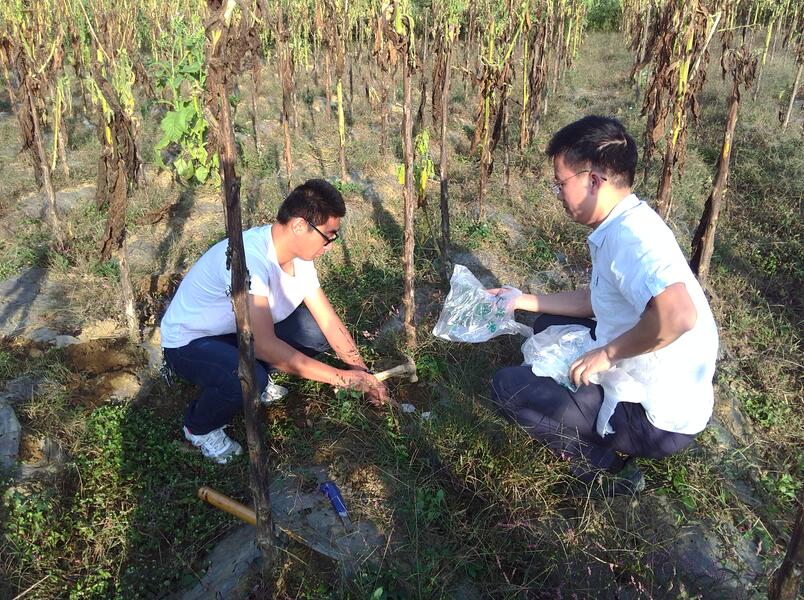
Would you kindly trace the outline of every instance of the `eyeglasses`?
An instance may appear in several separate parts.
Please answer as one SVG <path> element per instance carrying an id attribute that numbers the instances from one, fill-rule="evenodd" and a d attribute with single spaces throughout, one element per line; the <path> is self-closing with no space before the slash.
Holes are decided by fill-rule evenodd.
<path id="1" fill-rule="evenodd" d="M 571 179 L 575 177 L 584 173 L 589 173 L 593 171 L 587 169 L 575 173 L 562 180 L 557 180 L 552 184 L 551 188 L 555 195 L 559 196 L 565 183 Z M 600 180 L 607 181 L 607 177 L 599 176 Z"/>
<path id="2" fill-rule="evenodd" d="M 330 238 L 320 230 L 311 222 L 305 219 L 308 225 L 314 229 L 325 241 L 324 246 L 328 246 L 330 244 L 334 241 L 338 239 L 339 235 L 336 231 L 331 238 Z"/>

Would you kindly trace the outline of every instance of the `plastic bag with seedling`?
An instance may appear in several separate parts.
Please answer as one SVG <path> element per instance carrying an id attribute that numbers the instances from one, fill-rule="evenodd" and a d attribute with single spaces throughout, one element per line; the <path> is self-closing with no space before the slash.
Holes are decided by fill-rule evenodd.
<path id="1" fill-rule="evenodd" d="M 538 376 L 550 377 L 558 383 L 574 392 L 578 389 L 569 379 L 570 365 L 579 357 L 593 348 L 594 344 L 588 328 L 578 325 L 558 325 L 549 327 L 527 339 L 522 347 L 524 360 L 523 364 L 531 366 L 533 373 Z"/>
<path id="2" fill-rule="evenodd" d="M 515 288 L 506 287 L 497 295 L 489 294 L 479 280 L 463 265 L 455 265 L 450 282 L 450 291 L 447 297 L 439 319 L 433 331 L 434 336 L 453 341 L 476 343 L 486 341 L 502 334 L 520 334 L 524 336 L 531 336 L 532 330 L 527 326 L 515 321 L 511 300 L 523 293 Z"/>

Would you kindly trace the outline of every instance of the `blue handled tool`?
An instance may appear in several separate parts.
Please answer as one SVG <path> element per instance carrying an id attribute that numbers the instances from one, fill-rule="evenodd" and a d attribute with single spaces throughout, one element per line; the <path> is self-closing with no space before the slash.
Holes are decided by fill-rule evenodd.
<path id="1" fill-rule="evenodd" d="M 350 519 L 342 496 L 339 489 L 335 483 L 331 481 L 327 481 L 319 486 L 320 491 L 324 493 L 330 501 L 333 507 L 341 519 L 346 530 L 350 532 L 353 531 L 353 526 Z"/>

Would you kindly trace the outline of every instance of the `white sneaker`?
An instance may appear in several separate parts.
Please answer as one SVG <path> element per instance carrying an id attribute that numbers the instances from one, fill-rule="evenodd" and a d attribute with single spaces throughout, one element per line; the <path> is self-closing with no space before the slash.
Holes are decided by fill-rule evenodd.
<path id="1" fill-rule="evenodd" d="M 269 376 L 267 385 L 260 396 L 260 402 L 264 405 L 268 405 L 283 398 L 288 395 L 289 391 L 287 388 L 278 384 L 274 383 L 270 376 Z"/>
<path id="2" fill-rule="evenodd" d="M 242 448 L 240 444 L 227 436 L 222 427 L 202 435 L 194 435 L 185 426 L 183 429 L 185 438 L 195 446 L 199 448 L 204 456 L 220 464 L 225 464 L 238 455 L 242 454 Z"/>

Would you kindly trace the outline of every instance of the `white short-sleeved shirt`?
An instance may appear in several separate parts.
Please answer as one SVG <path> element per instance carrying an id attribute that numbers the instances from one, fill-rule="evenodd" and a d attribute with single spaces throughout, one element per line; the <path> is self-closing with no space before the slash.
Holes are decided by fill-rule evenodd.
<path id="1" fill-rule="evenodd" d="M 632 194 L 623 199 L 587 238 L 592 260 L 592 272 L 590 286 L 593 310 L 597 320 L 596 333 L 599 343 L 605 344 L 621 335 L 636 325 L 650 300 L 674 283 L 683 282 L 696 308 L 697 318 L 694 327 L 668 346 L 653 352 L 620 361 L 616 365 L 645 386 L 645 396 L 640 400 L 651 423 L 659 429 L 688 434 L 697 433 L 704 429 L 711 415 L 713 406 L 713 379 L 718 343 L 718 336 L 714 319 L 704 293 L 667 225 L 649 206 Z M 600 416 L 606 423 L 614 407 L 605 400 Z M 602 428 L 599 417 L 598 432 Z"/>
<path id="2" fill-rule="evenodd" d="M 184 278 L 161 322 L 161 343 L 163 348 L 175 348 L 184 346 L 197 338 L 234 333 L 236 328 L 231 296 L 231 272 L 226 267 L 226 253 L 229 242 L 225 239 L 212 247 L 197 261 Z M 305 297 L 320 286 L 314 264 L 298 258 L 294 258 L 294 276 L 282 270 L 278 263 L 272 235 L 272 225 L 267 225 L 243 231 L 243 240 L 247 267 L 250 278 L 250 294 L 267 297 L 274 323 L 284 319 L 300 305 Z"/>

